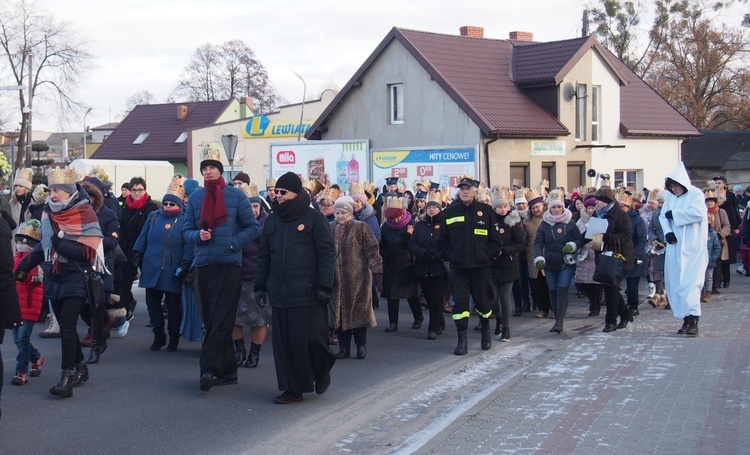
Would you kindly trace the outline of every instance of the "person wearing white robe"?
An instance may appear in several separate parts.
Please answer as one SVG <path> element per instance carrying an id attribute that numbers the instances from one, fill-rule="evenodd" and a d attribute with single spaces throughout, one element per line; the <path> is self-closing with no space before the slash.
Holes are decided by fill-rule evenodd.
<path id="1" fill-rule="evenodd" d="M 685 166 L 681 161 L 677 168 L 671 172 L 665 180 L 665 185 L 671 194 L 667 198 L 659 216 L 659 220 L 663 228 L 667 245 L 665 256 L 665 284 L 668 300 L 674 315 L 683 318 L 683 325 L 677 333 L 698 336 L 698 321 L 701 314 L 700 296 L 704 281 L 708 258 L 707 251 L 707 239 L 708 231 L 707 212 L 702 191 L 691 184 Z"/>

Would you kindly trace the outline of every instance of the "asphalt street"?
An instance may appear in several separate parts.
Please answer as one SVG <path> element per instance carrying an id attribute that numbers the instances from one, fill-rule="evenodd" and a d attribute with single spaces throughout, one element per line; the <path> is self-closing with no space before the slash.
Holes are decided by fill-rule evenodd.
<path id="1" fill-rule="evenodd" d="M 90 381 L 75 389 L 73 398 L 61 399 L 47 393 L 59 376 L 60 353 L 59 340 L 38 338 L 42 325 L 36 326 L 32 341 L 48 359 L 42 374 L 24 386 L 10 386 L 17 350 L 7 334 L 2 349 L 5 371 L 0 428 L 0 454 L 21 453 L 235 454 L 416 453 L 743 453 L 750 442 L 747 391 L 749 378 L 750 318 L 747 303 L 750 278 L 734 274 L 731 286 L 704 307 L 700 337 L 688 338 L 675 333 L 681 322 L 668 311 L 641 305 L 641 315 L 624 330 L 602 334 L 603 316 L 587 318 L 587 302 L 572 295 L 565 333 L 559 335 L 547 332 L 554 322 L 528 314 L 512 319 L 510 343 L 495 341 L 490 351 L 479 350 L 479 332 L 469 331 L 469 355 L 454 357 L 455 330 L 448 319 L 448 330 L 435 341 L 426 340 L 426 324 L 419 330 L 410 329 L 412 318 L 404 300 L 397 333 L 383 333 L 388 321 L 384 302 L 376 312 L 379 326 L 368 332 L 368 358 L 339 360 L 333 368 L 331 388 L 322 396 L 306 395 L 302 403 L 279 405 L 272 402 L 277 391 L 270 340 L 263 346 L 259 368 L 239 370 L 239 384 L 198 390 L 200 344 L 182 341 L 176 353 L 148 351 L 152 338 L 144 305 L 140 303 L 126 337 L 112 339 L 99 364 L 90 366 Z M 143 302 L 143 290 L 137 290 L 136 299 Z"/>

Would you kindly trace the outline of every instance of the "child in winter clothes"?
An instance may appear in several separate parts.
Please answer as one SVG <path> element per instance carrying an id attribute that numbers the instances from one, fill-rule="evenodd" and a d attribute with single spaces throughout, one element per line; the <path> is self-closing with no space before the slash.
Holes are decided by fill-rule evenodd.
<path id="1" fill-rule="evenodd" d="M 711 290 L 713 283 L 713 275 L 715 266 L 719 257 L 721 256 L 722 246 L 717 234 L 713 229 L 714 215 L 709 213 L 708 216 L 708 235 L 707 244 L 709 261 L 706 271 L 704 287 L 703 293 L 701 298 L 701 302 L 710 302 L 712 298 Z"/>
<path id="2" fill-rule="evenodd" d="M 42 309 L 43 292 L 42 283 L 42 276 L 38 266 L 28 274 L 23 281 L 17 281 L 16 284 L 23 324 L 13 329 L 13 337 L 19 352 L 17 358 L 16 373 L 11 382 L 14 385 L 26 385 L 29 375 L 35 377 L 41 375 L 41 367 L 46 360 L 31 343 L 30 338 L 35 322 L 39 319 Z M 16 245 L 16 252 L 14 258 L 14 270 L 18 268 L 20 261 L 32 251 L 34 247 L 41 239 L 41 223 L 35 219 L 31 219 L 25 223 L 22 223 L 14 238 Z M 31 362 L 31 369 L 29 372 L 29 362 Z"/>

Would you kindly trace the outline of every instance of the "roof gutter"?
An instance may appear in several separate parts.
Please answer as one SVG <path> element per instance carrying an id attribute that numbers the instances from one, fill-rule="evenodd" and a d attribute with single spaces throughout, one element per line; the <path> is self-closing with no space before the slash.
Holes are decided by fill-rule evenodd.
<path id="1" fill-rule="evenodd" d="M 491 180 L 490 176 L 489 153 L 489 145 L 494 142 L 500 139 L 500 136 L 495 136 L 494 138 L 484 143 L 485 166 L 486 178 L 488 189 L 490 186 L 490 180 Z"/>

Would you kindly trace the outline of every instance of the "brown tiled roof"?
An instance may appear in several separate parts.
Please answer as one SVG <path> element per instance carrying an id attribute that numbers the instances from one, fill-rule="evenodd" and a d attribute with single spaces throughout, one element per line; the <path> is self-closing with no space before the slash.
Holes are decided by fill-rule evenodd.
<path id="1" fill-rule="evenodd" d="M 174 142 L 182 133 L 215 124 L 219 117 L 232 103 L 234 99 L 221 101 L 174 103 L 147 105 L 139 105 L 134 108 L 91 157 L 95 159 L 167 160 L 176 161 L 188 160 L 188 141 L 178 144 Z M 177 119 L 177 110 L 180 105 L 187 105 L 187 116 L 182 120 Z M 132 144 L 140 134 L 146 132 L 151 133 L 141 145 Z"/>
<path id="2" fill-rule="evenodd" d="M 621 131 L 627 136 L 672 136 L 681 137 L 701 134 L 691 124 L 593 37 L 543 43 L 477 38 L 393 28 L 308 131 L 307 137 L 316 136 L 318 128 L 325 124 L 338 105 L 391 41 L 395 40 L 402 44 L 445 91 L 472 119 L 486 136 L 563 136 L 571 133 L 554 115 L 543 108 L 524 92 L 524 88 L 558 85 L 567 73 L 589 49 L 595 48 L 621 80 Z"/>

